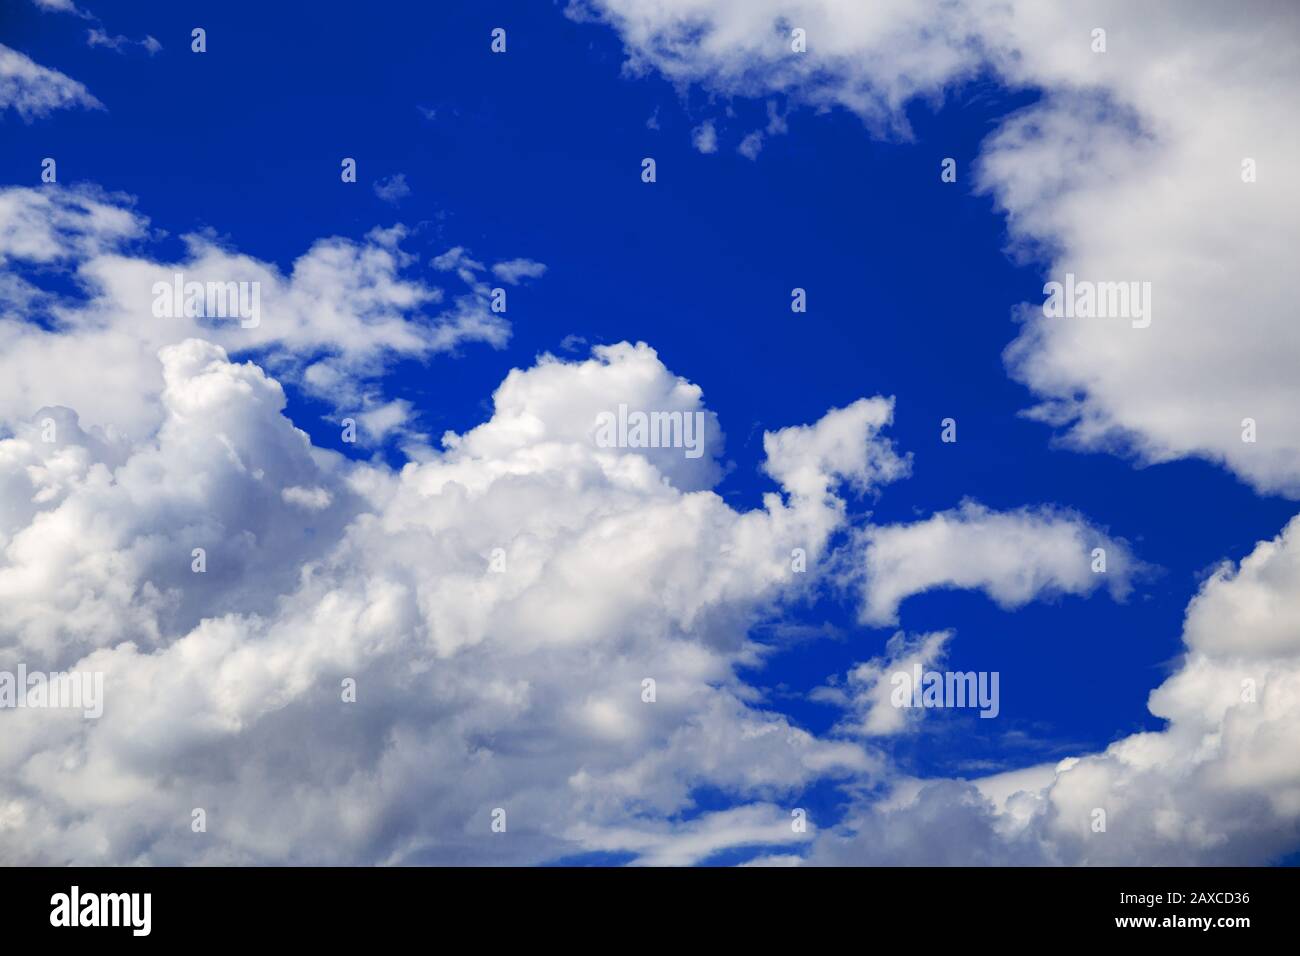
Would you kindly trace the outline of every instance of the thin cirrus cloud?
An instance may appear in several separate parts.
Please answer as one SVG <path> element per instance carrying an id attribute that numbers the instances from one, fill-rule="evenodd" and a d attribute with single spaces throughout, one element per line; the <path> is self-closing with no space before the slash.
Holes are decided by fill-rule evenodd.
<path id="1" fill-rule="evenodd" d="M 139 45 L 152 56 L 162 50 L 162 44 L 157 39 L 150 35 L 146 35 L 142 40 L 133 40 L 126 36 L 111 34 L 101 28 L 88 29 L 87 42 L 89 46 L 107 48 L 119 53 L 124 53 L 131 47 Z"/>
<path id="2" fill-rule="evenodd" d="M 109 32 L 94 14 L 77 6 L 72 0 L 33 0 L 34 4 L 46 12 L 65 13 L 100 24 L 86 30 L 86 42 L 88 46 L 108 49 L 123 55 L 131 48 L 137 46 L 143 48 L 151 57 L 163 49 L 161 42 L 151 35 L 145 35 L 142 39 L 134 40 L 126 36 Z"/>

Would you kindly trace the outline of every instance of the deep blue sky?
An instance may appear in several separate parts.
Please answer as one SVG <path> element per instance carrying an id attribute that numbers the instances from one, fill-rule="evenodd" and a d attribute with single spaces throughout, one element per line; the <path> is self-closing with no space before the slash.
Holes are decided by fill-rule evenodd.
<path id="1" fill-rule="evenodd" d="M 12 113 L 0 120 L 0 182 L 35 184 L 43 156 L 57 157 L 61 183 L 92 183 L 136 196 L 139 210 L 171 236 L 158 250 L 174 254 L 177 234 L 210 227 L 240 250 L 287 267 L 319 237 L 359 237 L 377 224 L 420 226 L 404 246 L 423 259 L 462 244 L 483 261 L 530 256 L 549 265 L 545 278 L 509 293 L 513 339 L 501 352 L 480 345 L 393 373 L 384 389 L 415 402 L 427 431 L 462 430 L 484 419 L 491 391 L 507 373 L 574 333 L 594 342 L 647 340 L 670 369 L 701 385 L 728 435 L 727 455 L 736 465 L 719 489 L 734 507 L 754 507 L 772 484 L 759 473 L 762 429 L 814 421 L 828 408 L 879 393 L 898 398 L 893 438 L 914 456 L 913 476 L 858 507 L 881 521 L 910 520 L 973 497 L 996 509 L 1049 502 L 1071 507 L 1131 542 L 1138 557 L 1158 567 L 1122 606 L 1102 594 L 1002 612 L 981 594 L 931 593 L 903 605 L 907 630 L 957 629 L 949 660 L 956 669 L 1000 670 L 1003 720 L 941 714 L 897 751 L 905 767 L 923 773 L 958 773 L 973 759 L 1008 768 L 1098 748 L 1124 734 L 1161 725 L 1146 712 L 1146 698 L 1179 652 L 1183 609 L 1212 564 L 1239 558 L 1285 523 L 1294 506 L 1255 494 L 1212 464 L 1184 462 L 1143 469 L 1115 457 L 1053 449 L 1050 428 L 1016 416 L 1033 398 L 1005 374 L 1000 354 L 1015 334 L 1012 306 L 1041 298 L 1040 268 L 1010 264 L 1004 222 L 971 186 L 971 162 L 995 121 L 1035 98 L 980 82 L 952 92 L 946 103 L 912 108 L 913 142 L 880 142 L 851 114 L 793 111 L 786 136 L 769 137 L 756 163 L 735 152 L 740 136 L 767 123 L 764 102 L 684 100 L 661 77 L 623 77 L 621 45 L 611 29 L 566 20 L 558 3 L 473 1 L 412 5 L 399 15 L 348 3 L 142 2 L 92 5 L 111 33 L 159 38 L 158 55 L 87 48 L 84 22 L 7 0 L 0 24 L 2 41 L 84 83 L 108 111 L 64 110 L 26 125 Z M 858 627 L 848 599 L 830 598 L 794 613 L 807 624 L 833 624 L 843 638 L 801 643 L 780 652 L 751 680 L 774 689 L 771 704 L 811 730 L 825 731 L 837 714 L 803 698 L 806 691 L 881 651 L 890 631 Z M 294 421 L 322 445 L 339 446 L 337 429 L 291 392 Z M 372 182 L 403 172 L 413 192 L 396 210 L 374 196 Z M 708 117 L 719 122 L 719 153 L 702 156 L 691 145 L 690 129 Z M 339 161 L 357 157 L 360 183 L 340 183 Z M 940 444 L 939 421 L 956 417 L 960 442 Z M 489 53 L 489 31 L 508 29 L 508 54 Z M 960 182 L 940 183 L 939 162 L 957 157 Z M 790 289 L 808 289 L 808 314 L 790 313 Z M 193 26 L 207 28 L 208 53 L 189 52 Z M 639 181 L 645 155 L 658 160 L 658 183 Z M 833 799 L 824 787 L 806 800 L 814 808 Z M 1030 735 L 1033 746 L 1003 740 L 1013 730 Z"/>

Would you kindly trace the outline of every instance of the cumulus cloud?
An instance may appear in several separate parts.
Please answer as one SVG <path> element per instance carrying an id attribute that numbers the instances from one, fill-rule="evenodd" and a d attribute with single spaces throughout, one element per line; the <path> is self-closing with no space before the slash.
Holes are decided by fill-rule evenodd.
<path id="1" fill-rule="evenodd" d="M 1071 512 L 1050 508 L 1024 508 L 1011 512 L 994 512 L 970 500 L 957 508 L 916 523 L 866 527 L 862 533 L 864 545 L 862 620 L 875 625 L 896 624 L 899 604 L 910 596 L 937 588 L 982 589 L 1003 608 L 1016 608 L 1042 596 L 1085 594 L 1104 584 L 1115 597 L 1123 598 L 1129 591 L 1134 562 L 1126 543 L 1111 538 Z"/>
<path id="2" fill-rule="evenodd" d="M 509 458 L 526 449 L 529 457 L 577 442 L 594 449 L 597 459 L 629 465 L 629 455 L 652 464 L 656 473 L 680 489 L 695 490 L 711 487 L 722 474 L 717 460 L 726 441 L 716 415 L 704 408 L 701 387 L 665 372 L 654 351 L 646 343 L 607 345 L 593 348 L 593 358 L 576 367 L 544 354 L 532 370 L 513 370 L 493 395 L 496 412 L 492 420 L 462 435 L 447 433 L 442 442 L 460 455 L 495 461 L 504 467 Z M 688 457 L 682 447 L 602 448 L 596 439 L 601 414 L 613 414 L 620 404 L 636 410 L 699 415 L 703 424 L 700 456 Z M 869 445 L 863 449 L 861 465 L 865 470 L 876 450 Z M 813 459 L 810 468 L 825 467 L 824 460 Z M 859 442 L 868 424 L 863 421 L 857 435 Z"/>
<path id="3" fill-rule="evenodd" d="M 871 491 L 903 470 L 881 429 L 890 418 L 887 400 L 864 400 L 812 424 L 768 434 L 768 470 L 779 482 L 757 511 L 736 511 L 706 486 L 722 444 L 717 431 L 704 458 L 673 463 L 654 450 L 598 447 L 589 433 L 597 408 L 616 398 L 702 410 L 701 390 L 669 372 L 646 345 L 600 346 L 583 362 L 542 361 L 510 374 L 494 396 L 491 418 L 402 469 L 352 462 L 317 448 L 284 417 L 284 391 L 261 367 L 233 361 L 221 345 L 191 337 L 158 350 L 162 422 L 143 435 L 82 424 L 71 409 L 37 409 L 0 444 L 0 490 L 6 497 L 0 591 L 9 613 L 0 628 L 0 665 L 105 673 L 105 715 L 96 722 L 38 709 L 0 711 L 0 853 L 13 862 L 533 862 L 600 848 L 651 863 L 695 862 L 729 846 L 782 846 L 796 841 L 780 800 L 813 781 L 872 774 L 878 762 L 858 745 L 815 737 L 765 708 L 736 672 L 764 658 L 749 630 L 800 591 L 789 554 L 803 547 L 815 569 L 846 516 L 836 482 Z M 725 789 L 739 804 L 727 812 L 690 817 L 699 786 Z M 491 833 L 492 811 L 506 810 L 509 840 Z M 207 833 L 189 831 L 192 809 L 207 813 Z M 341 686 L 355 680 L 356 704 L 341 703 Z M 206 549 L 206 570 L 194 571 L 194 548 Z M 647 677 L 658 685 L 654 703 L 642 699 Z"/>
<path id="4" fill-rule="evenodd" d="M 884 781 L 889 769 L 879 754 L 841 736 L 816 737 L 766 707 L 737 671 L 761 665 L 767 650 L 749 634 L 804 591 L 790 554 L 803 548 L 813 577 L 848 520 L 839 486 L 872 495 L 908 471 L 886 436 L 893 402 L 869 398 L 764 436 L 765 470 L 777 483 L 757 510 L 736 511 L 713 492 L 723 440 L 698 386 L 670 373 L 646 344 L 598 346 L 585 361 L 541 360 L 510 373 L 494 395 L 490 418 L 398 470 L 319 450 L 284 417 L 284 390 L 258 365 L 234 362 L 220 345 L 192 337 L 158 350 L 162 423 L 146 435 L 82 424 L 70 408 L 38 408 L 0 443 L 0 492 L 6 499 L 0 549 L 0 666 L 104 672 L 106 709 L 97 722 L 39 710 L 0 711 L 0 852 L 15 862 L 534 862 L 597 850 L 652 864 L 697 863 L 726 848 L 806 847 L 815 833 L 790 827 L 791 796 L 814 781 Z M 613 400 L 707 415 L 706 454 L 689 460 L 677 449 L 605 448 L 592 441 L 595 415 Z M 726 791 L 736 804 L 724 812 L 693 814 L 699 787 Z M 496 809 L 506 811 L 509 840 L 490 831 Z M 207 833 L 189 832 L 193 808 L 207 813 Z M 356 703 L 342 704 L 341 687 L 355 680 Z M 206 569 L 194 571 L 195 548 L 204 548 Z"/>
<path id="5" fill-rule="evenodd" d="M 892 421 L 893 400 L 861 399 L 847 407 L 830 411 L 817 427 L 801 426 L 764 434 L 763 445 L 768 459 L 764 470 L 783 485 L 807 497 L 825 497 L 834 482 L 843 478 L 864 492 L 907 476 L 910 470 L 910 457 L 892 454 L 892 442 L 885 442 L 891 454 L 883 455 L 859 440 L 863 431 L 873 435 Z"/>
<path id="6" fill-rule="evenodd" d="M 0 44 L 0 110 L 13 108 L 25 122 L 43 116 L 57 109 L 79 107 L 102 110 L 103 105 L 80 83 L 58 71 L 39 65 L 22 53 Z"/>
<path id="7" fill-rule="evenodd" d="M 163 422 L 155 435 L 137 444 L 84 429 L 70 409 L 42 409 L 3 441 L 4 487 L 15 507 L 5 509 L 0 594 L 12 611 L 0 627 L 5 655 L 26 654 L 16 659 L 51 663 L 102 646 L 131 642 L 150 649 L 171 631 L 187 629 L 218 607 L 269 611 L 277 591 L 295 584 L 299 568 L 320 543 L 282 499 L 282 488 L 330 488 L 331 454 L 312 449 L 305 435 L 279 418 L 285 399 L 280 386 L 252 364 L 234 365 L 215 345 L 191 340 L 161 350 Z M 318 519 L 320 535 L 343 527 L 351 499 L 342 489 L 335 506 Z M 198 589 L 188 588 L 193 548 L 205 549 L 211 568 Z"/>

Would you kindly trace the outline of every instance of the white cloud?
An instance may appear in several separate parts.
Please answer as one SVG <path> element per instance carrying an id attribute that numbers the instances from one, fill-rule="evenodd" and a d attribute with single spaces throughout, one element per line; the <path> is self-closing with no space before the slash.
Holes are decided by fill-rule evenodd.
<path id="1" fill-rule="evenodd" d="M 93 47 L 103 47 L 118 52 L 124 52 L 124 48 L 138 43 L 149 49 L 150 45 L 148 40 L 134 41 L 123 35 L 112 35 L 102 28 L 90 28 L 87 32 L 87 45 Z M 151 53 L 157 51 L 150 49 Z M 153 43 L 158 43 L 155 39 Z"/>
<path id="2" fill-rule="evenodd" d="M 884 655 L 856 665 L 849 672 L 845 686 L 826 686 L 813 694 L 814 699 L 840 706 L 849 714 L 836 728 L 841 732 L 873 737 L 897 734 L 914 727 L 924 713 L 923 709 L 897 708 L 890 699 L 894 689 L 890 682 L 891 675 L 900 672 L 911 673 L 914 667 L 932 668 L 942 661 L 953 631 L 936 632 L 909 638 L 901 630 L 890 638 Z"/>
<path id="3" fill-rule="evenodd" d="M 892 453 L 892 443 L 881 439 L 890 452 L 887 456 L 861 442 L 862 432 L 874 435 L 892 421 L 893 400 L 861 399 L 847 407 L 830 411 L 816 427 L 802 426 L 764 434 L 764 450 L 767 456 L 765 471 L 784 486 L 801 495 L 812 498 L 825 497 L 836 480 L 844 479 L 864 492 L 907 476 L 910 470 L 910 456 L 901 457 Z"/>
<path id="4" fill-rule="evenodd" d="M 120 53 L 125 52 L 125 48 L 137 45 L 142 46 L 151 56 L 162 50 L 162 45 L 154 36 L 146 35 L 142 40 L 133 40 L 126 36 L 111 34 L 104 28 L 99 18 L 92 13 L 79 7 L 71 0 L 32 0 L 37 6 L 48 12 L 67 13 L 101 25 L 87 29 L 87 45 L 91 47 L 104 47 Z"/>
<path id="5" fill-rule="evenodd" d="M 320 487 L 308 488 L 296 486 L 284 488 L 281 494 L 284 501 L 293 504 L 310 511 L 320 511 L 332 505 L 333 497 L 328 490 Z"/>
<path id="6" fill-rule="evenodd" d="M 80 83 L 58 71 L 41 66 L 22 53 L 0 44 L 0 110 L 12 108 L 26 121 L 46 115 L 56 109 L 79 107 L 102 110 L 103 105 Z"/>
<path id="7" fill-rule="evenodd" d="M 90 15 L 78 8 L 72 0 L 32 0 L 37 6 L 47 11 L 69 13 L 75 14 L 87 19 Z"/>
<path id="8" fill-rule="evenodd" d="M 524 279 L 539 278 L 545 274 L 547 268 L 545 264 L 524 258 L 519 258 L 497 263 L 492 266 L 493 273 L 500 279 L 510 284 L 518 284 Z"/>
<path id="9" fill-rule="evenodd" d="M 496 462 L 495 467 L 509 469 L 511 460 L 521 455 L 530 463 L 537 456 L 577 443 L 587 447 L 604 467 L 631 468 L 631 459 L 642 459 L 676 487 L 693 490 L 711 487 L 722 474 L 716 459 L 721 454 L 725 438 L 715 415 L 704 408 L 700 387 L 665 372 L 654 351 L 643 343 L 593 347 L 593 358 L 575 367 L 545 354 L 532 370 L 513 370 L 493 395 L 496 412 L 492 420 L 462 435 L 446 435 L 442 441 L 459 454 Z M 680 447 L 618 449 L 597 447 L 596 434 L 599 415 L 614 411 L 621 404 L 633 409 L 703 414 L 702 454 L 692 459 Z M 876 450 L 863 448 L 863 467 Z M 817 468 L 820 462 L 814 458 L 809 467 Z"/>
<path id="10" fill-rule="evenodd" d="M 1188 645 L 1213 656 L 1265 659 L 1276 656 L 1300 655 L 1300 540 L 1300 525 L 1294 520 L 1277 540 L 1262 542 L 1235 569 L 1229 561 L 1217 569 L 1188 608 L 1185 635 Z"/>
<path id="11" fill-rule="evenodd" d="M 711 154 L 717 152 L 717 134 L 712 120 L 707 120 L 692 131 L 692 142 L 695 149 L 704 154 Z"/>
<path id="12" fill-rule="evenodd" d="M 374 194 L 383 201 L 396 205 L 403 199 L 411 194 L 411 190 L 408 184 L 404 173 L 397 173 L 391 176 L 378 180 L 373 185 Z"/>
<path id="13" fill-rule="evenodd" d="M 362 429 L 364 433 L 376 441 L 381 441 L 392 433 L 405 430 L 413 415 L 412 404 L 404 399 L 396 399 L 383 404 L 373 405 L 364 412 L 357 415 L 355 419 Z"/>
<path id="14" fill-rule="evenodd" d="M 719 432 L 704 459 L 674 461 L 633 449 L 598 449 L 587 432 L 596 407 L 620 398 L 700 409 L 700 389 L 669 373 L 646 346 L 603 346 L 582 363 L 549 359 L 511 374 L 496 392 L 491 419 L 400 470 L 350 462 L 316 448 L 285 419 L 281 388 L 254 364 L 234 364 L 217 345 L 192 338 L 160 349 L 162 423 L 151 433 L 94 432 L 57 409 L 58 442 L 42 442 L 38 420 L 0 442 L 0 491 L 5 497 L 0 594 L 9 613 L 0 625 L 0 663 L 105 672 L 105 716 L 94 723 L 47 711 L 0 711 L 0 853 L 13 862 L 530 862 L 597 848 L 629 850 L 643 862 L 692 862 L 728 847 L 790 843 L 789 812 L 774 802 L 814 780 L 872 773 L 876 761 L 858 746 L 814 737 L 765 709 L 735 671 L 763 659 L 747 632 L 802 585 L 788 563 L 792 547 L 805 547 L 814 570 L 845 513 L 832 491 L 836 474 L 866 491 L 902 471 L 890 446 L 874 432 L 888 419 L 889 403 L 865 400 L 816 424 L 767 435 L 768 470 L 793 482 L 753 511 L 735 511 L 703 486 L 721 448 Z M 685 824 L 667 822 L 692 808 L 692 793 L 704 784 L 734 794 L 739 807 Z M 208 811 L 208 833 L 189 832 L 192 808 Z M 491 810 L 507 810 L 508 836 L 491 833 Z M 341 703 L 340 682 L 356 679 L 357 704 Z M 206 573 L 191 571 L 192 548 L 206 547 Z M 658 681 L 654 704 L 641 700 L 644 678 Z M 504 552 L 505 571 L 491 570 L 493 548 Z"/>
<path id="15" fill-rule="evenodd" d="M 763 134 L 757 130 L 746 135 L 737 147 L 738 151 L 744 156 L 752 161 L 756 160 L 761 151 L 763 143 Z"/>
<path id="16" fill-rule="evenodd" d="M 1074 513 L 1051 508 L 1025 508 L 1012 512 L 993 512 L 971 500 L 957 508 L 916 523 L 868 527 L 863 530 L 864 551 L 862 620 L 875 625 L 896 624 L 899 604 L 910 596 L 937 588 L 981 589 L 1004 608 L 1017 608 L 1039 597 L 1063 594 L 1087 594 L 1103 584 L 1119 599 L 1128 594 L 1134 562 L 1125 543 L 1111 538 Z M 1104 571 L 1093 570 L 1097 561 L 1105 560 Z M 1105 554 L 1093 557 L 1099 547 Z"/>
<path id="17" fill-rule="evenodd" d="M 803 864 L 803 857 L 792 854 L 771 854 L 763 856 L 755 857 L 740 864 L 741 867 L 795 867 Z"/>
<path id="18" fill-rule="evenodd" d="M 815 831 L 810 827 L 800 832 L 793 829 L 790 811 L 770 805 L 748 805 L 705 815 L 682 824 L 655 823 L 594 830 L 582 825 L 575 826 L 570 835 L 588 850 L 636 852 L 638 864 L 654 866 L 684 866 L 703 862 L 719 850 L 748 847 L 767 847 L 802 843 L 812 839 Z"/>
<path id="19" fill-rule="evenodd" d="M 472 258 L 468 250 L 460 246 L 456 246 L 439 255 L 432 258 L 430 264 L 439 271 L 455 271 L 466 284 L 481 290 L 487 289 L 477 274 L 486 270 L 485 264 Z"/>

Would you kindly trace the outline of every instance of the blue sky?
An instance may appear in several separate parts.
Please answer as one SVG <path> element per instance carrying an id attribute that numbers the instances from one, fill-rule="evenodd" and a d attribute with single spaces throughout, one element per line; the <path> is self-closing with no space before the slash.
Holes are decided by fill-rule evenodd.
<path id="1" fill-rule="evenodd" d="M 86 45 L 87 21 L 14 2 L 3 13 L 2 43 L 85 84 L 105 109 L 62 109 L 25 123 L 11 112 L 3 119 L 0 182 L 36 186 L 43 156 L 57 157 L 60 183 L 128 194 L 154 231 L 136 246 L 162 262 L 181 256 L 180 234 L 210 230 L 222 244 L 287 270 L 321 236 L 360 240 L 375 226 L 407 225 L 408 274 L 440 283 L 430 259 L 456 245 L 487 263 L 522 257 L 546 263 L 546 275 L 509 288 L 510 339 L 501 349 L 470 341 L 448 354 L 389 362 L 378 382 L 384 396 L 412 402 L 414 431 L 463 433 L 492 417 L 491 393 L 511 369 L 531 367 L 544 351 L 577 361 L 595 344 L 647 341 L 670 371 L 698 385 L 726 435 L 719 494 L 733 510 L 757 509 L 777 485 L 763 471 L 763 432 L 811 422 L 866 395 L 895 397 L 890 439 L 913 456 L 911 474 L 877 494 L 848 494 L 850 521 L 833 539 L 844 546 L 852 526 L 918 522 L 971 498 L 996 511 L 1051 505 L 1074 510 L 1146 563 L 1128 595 L 1047 596 L 1011 610 L 977 590 L 930 589 L 903 602 L 902 627 L 912 634 L 954 628 L 946 667 L 1002 674 L 1002 719 L 982 721 L 971 711 L 929 714 L 921 730 L 879 743 L 901 772 L 920 778 L 968 778 L 1100 751 L 1124 736 L 1167 726 L 1147 709 L 1147 695 L 1179 666 L 1186 608 L 1219 561 L 1241 561 L 1296 512 L 1284 494 L 1257 490 L 1216 462 L 1188 456 L 1153 465 L 1122 449 L 1064 447 L 1060 429 L 1024 416 L 1036 395 L 1009 374 L 1002 353 L 1018 334 L 1015 306 L 1039 301 L 1054 258 L 1049 247 L 1024 251 L 991 189 L 978 189 L 973 171 L 989 136 L 1009 117 L 1043 103 L 1044 89 L 983 66 L 902 107 L 911 134 L 880 134 L 849 108 L 816 109 L 791 89 L 738 94 L 624 69 L 626 38 L 608 24 L 565 17 L 562 4 L 485 2 L 414 5 L 400 14 L 326 2 L 303 9 L 237 2 L 185 5 L 146 2 L 96 9 L 110 34 L 157 37 L 161 51 Z M 811 694 L 831 677 L 882 653 L 895 627 L 860 623 L 855 593 L 828 581 L 752 632 L 776 650 L 740 676 L 764 694 L 764 707 L 816 736 L 834 735 L 840 711 Z M 335 409 L 286 380 L 287 415 L 320 447 L 398 467 L 406 460 L 399 439 L 361 448 L 341 442 Z M 818 780 L 790 796 L 827 826 L 841 820 L 851 796 L 832 781 Z M 747 802 L 733 790 L 705 786 L 668 818 L 683 821 Z M 735 149 L 744 134 L 767 127 L 772 109 L 788 124 L 751 159 Z M 692 130 L 707 120 L 717 125 L 719 150 L 705 155 L 693 146 Z M 395 203 L 378 198 L 374 183 L 401 174 L 411 191 Z M 553 858 L 618 862 L 636 854 L 577 851 Z M 357 158 L 358 182 L 340 182 L 340 158 Z M 207 29 L 207 53 L 189 51 L 191 27 Z M 705 862 L 739 862 L 757 851 L 727 849 Z M 508 52 L 492 54 L 489 32 L 506 27 Z M 807 289 L 808 312 L 791 313 L 791 288 Z M 940 420 L 957 419 L 958 442 L 940 442 Z M 942 158 L 958 160 L 958 182 L 940 182 Z M 657 183 L 640 181 L 641 158 L 657 160 Z M 823 630 L 820 637 L 791 637 L 797 626 Z"/>

